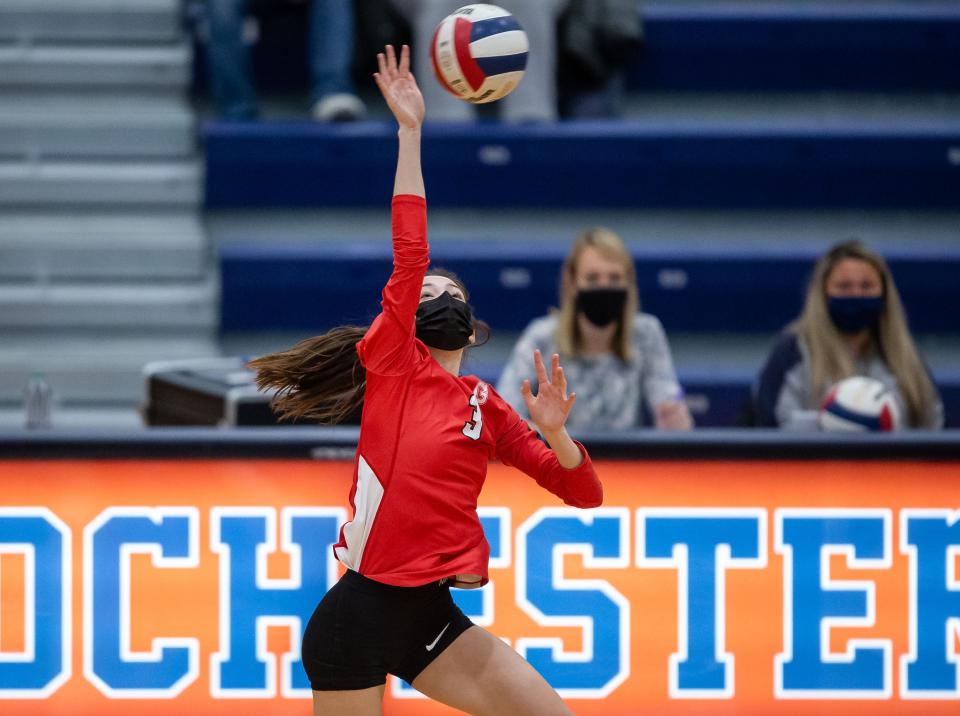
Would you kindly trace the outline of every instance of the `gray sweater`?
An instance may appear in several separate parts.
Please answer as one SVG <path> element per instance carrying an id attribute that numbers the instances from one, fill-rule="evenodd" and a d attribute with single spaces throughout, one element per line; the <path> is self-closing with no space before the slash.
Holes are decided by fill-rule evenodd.
<path id="1" fill-rule="evenodd" d="M 783 333 L 761 371 L 753 390 L 754 407 L 757 424 L 762 427 L 778 427 L 784 429 L 801 431 L 818 430 L 817 411 L 808 407 L 811 390 L 810 379 L 809 353 L 805 343 L 792 332 Z M 873 357 L 855 364 L 856 374 L 879 380 L 895 394 L 901 405 L 905 404 L 895 378 L 881 357 L 874 351 Z M 932 404 L 926 406 L 922 428 L 939 429 L 944 426 L 944 413 L 942 401 L 937 395 Z"/>
<path id="2" fill-rule="evenodd" d="M 566 423 L 569 428 L 577 430 L 627 429 L 641 426 L 643 421 L 642 401 L 652 414 L 656 403 L 681 398 L 681 389 L 677 381 L 668 344 L 660 321 L 654 315 L 639 313 L 634 317 L 633 334 L 633 356 L 627 364 L 611 353 L 601 357 L 560 358 L 568 383 L 568 392 L 577 392 L 577 401 Z M 529 379 L 534 393 L 538 390 L 533 358 L 535 348 L 540 350 L 549 369 L 550 356 L 557 351 L 554 339 L 557 322 L 556 316 L 547 316 L 532 321 L 517 342 L 496 387 L 497 391 L 523 418 L 529 418 L 521 393 L 523 379 Z"/>

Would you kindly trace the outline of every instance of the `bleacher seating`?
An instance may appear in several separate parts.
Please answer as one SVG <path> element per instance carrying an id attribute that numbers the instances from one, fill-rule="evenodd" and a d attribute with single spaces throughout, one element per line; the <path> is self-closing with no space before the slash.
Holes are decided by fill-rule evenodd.
<path id="1" fill-rule="evenodd" d="M 627 82 L 632 89 L 720 91 L 741 90 L 787 91 L 803 90 L 910 91 L 960 91 L 960 75 L 954 69 L 960 65 L 960 3 L 922 0 L 867 1 L 861 0 L 806 0 L 802 2 L 689 0 L 640 0 L 645 30 L 645 51 L 637 55 L 628 67 Z"/>
<path id="2" fill-rule="evenodd" d="M 347 247 L 332 243 L 310 246 L 234 246 L 221 249 L 222 327 L 227 332 L 282 331 L 318 332 L 345 322 L 365 324 L 377 313 L 380 288 L 390 272 L 389 246 L 382 240 L 366 242 L 351 241 Z M 779 256 L 650 254 L 635 251 L 643 306 L 661 319 L 670 335 L 687 332 L 769 332 L 771 337 L 799 312 L 803 290 L 814 256 L 794 251 Z M 471 300 L 478 314 L 502 331 L 517 331 L 556 303 L 557 280 L 565 243 L 543 246 L 480 240 L 471 242 L 444 241 L 434 244 L 433 261 L 457 272 L 471 289 Z M 889 257 L 915 331 L 960 333 L 960 315 L 942 310 L 944 305 L 960 305 L 960 247 L 951 254 Z M 757 363 L 726 369 L 678 368 L 698 424 L 705 426 L 737 425 L 746 419 L 744 411 Z M 960 415 L 960 371 L 937 374 L 950 415 Z M 472 363 L 469 370 L 495 383 L 501 367 L 499 361 L 480 360 Z"/>
<path id="3" fill-rule="evenodd" d="M 462 225 L 432 237 L 433 260 L 460 273 L 470 287 L 478 313 L 501 331 L 517 331 L 555 302 L 559 264 L 575 232 L 597 221 L 597 208 L 622 216 L 678 216 L 671 231 L 635 230 L 670 220 L 621 222 L 637 261 L 643 306 L 660 317 L 669 334 L 773 335 L 797 314 L 812 262 L 830 242 L 851 236 L 846 225 L 867 227 L 859 236 L 875 243 L 890 261 L 916 334 L 960 336 L 960 316 L 946 307 L 960 304 L 960 87 L 960 5 L 936 2 L 860 1 L 840 2 L 696 2 L 659 0 L 643 3 L 647 45 L 628 70 L 630 116 L 623 122 L 584 122 L 553 125 L 454 125 L 426 127 L 423 154 L 430 205 L 435 212 L 466 213 Z M 221 246 L 222 329 L 228 332 L 320 330 L 338 323 L 369 321 L 391 264 L 384 235 L 361 228 L 321 240 L 293 240 L 283 234 L 284 217 L 307 211 L 319 229 L 327 212 L 385 210 L 393 179 L 395 132 L 389 121 L 329 127 L 303 122 L 213 124 L 206 126 L 206 204 L 215 217 L 248 210 L 268 210 L 279 219 L 276 230 L 248 233 L 240 224 Z M 738 424 L 758 362 L 751 356 L 712 370 L 678 360 L 678 369 L 700 426 Z M 946 401 L 948 424 L 960 426 L 960 361 L 955 357 L 933 368 Z M 569 217 L 553 241 L 524 239 L 542 212 Z M 514 230 L 484 235 L 483 220 L 504 211 L 528 212 Z M 501 364 L 480 358 L 469 369 L 494 381 Z M 836 233 L 822 228 L 845 212 L 857 212 L 857 222 L 836 221 Z M 735 237 L 738 226 L 754 226 L 749 242 Z"/>
<path id="4" fill-rule="evenodd" d="M 367 321 L 378 311 L 379 293 L 391 270 L 390 243 L 383 238 L 366 241 L 351 240 L 347 246 L 331 242 L 309 246 L 232 246 L 221 249 L 222 312 L 221 324 L 224 331 L 291 330 L 323 330 L 347 320 Z M 659 317 L 669 332 L 777 332 L 799 312 L 815 252 L 799 249 L 739 254 L 678 248 L 657 253 L 639 246 L 634 250 L 643 307 Z M 557 303 L 557 284 L 567 241 L 546 245 L 524 243 L 518 235 L 512 240 L 435 241 L 431 254 L 432 261 L 458 273 L 471 291 L 471 300 L 479 315 L 501 330 L 518 331 Z M 960 244 L 951 251 L 928 255 L 907 253 L 889 258 L 915 332 L 960 332 L 960 313 L 942 310 L 944 306 L 960 306 Z"/>
<path id="5" fill-rule="evenodd" d="M 865 121 L 854 116 L 832 120 L 800 116 L 783 126 L 754 116 L 746 123 L 708 117 L 534 125 L 441 125 L 425 128 L 423 148 L 424 173 L 433 206 L 578 208 L 582 207 L 887 207 L 934 208 L 957 207 L 960 190 L 960 114 L 919 123 L 912 117 Z M 204 130 L 207 155 L 206 199 L 208 208 L 381 206 L 393 183 L 395 130 L 384 122 L 342 127 L 302 123 L 233 124 L 212 122 Z"/>

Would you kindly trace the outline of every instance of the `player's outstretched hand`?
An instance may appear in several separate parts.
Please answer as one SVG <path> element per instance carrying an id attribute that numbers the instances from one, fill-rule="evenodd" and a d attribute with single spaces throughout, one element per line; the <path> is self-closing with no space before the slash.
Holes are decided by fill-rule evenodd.
<path id="1" fill-rule="evenodd" d="M 554 433 L 563 428 L 576 399 L 575 393 L 567 394 L 567 385 L 563 370 L 559 363 L 559 354 L 553 354 L 551 361 L 551 373 L 549 379 L 539 349 L 534 354 L 534 360 L 539 386 L 535 397 L 532 392 L 529 379 L 524 381 L 521 390 L 524 401 L 531 419 L 536 425 L 542 434 Z"/>
<path id="2" fill-rule="evenodd" d="M 424 100 L 414 77 L 410 70 L 410 51 L 407 45 L 402 46 L 399 63 L 392 45 L 387 45 L 384 53 L 378 53 L 377 57 L 379 71 L 374 74 L 375 81 L 391 111 L 401 127 L 417 129 L 421 126 L 425 115 Z"/>

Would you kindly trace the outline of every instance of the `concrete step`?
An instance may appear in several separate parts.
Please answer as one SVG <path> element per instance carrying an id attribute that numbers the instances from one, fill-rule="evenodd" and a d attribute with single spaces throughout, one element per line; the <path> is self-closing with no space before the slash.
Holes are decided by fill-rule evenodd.
<path id="1" fill-rule="evenodd" d="M 87 46 L 83 45 L 63 46 L 16 45 L 0 44 L 0 88 L 31 87 L 96 87 L 103 86 L 141 88 L 161 87 L 185 89 L 189 83 L 191 74 L 192 48 L 187 42 L 178 42 L 155 46 Z"/>
<path id="2" fill-rule="evenodd" d="M 85 335 L 14 335 L 0 345 L 0 407 L 16 410 L 22 400 L 24 388 L 32 373 L 42 373 L 52 388 L 58 405 L 90 406 L 121 402 L 131 406 L 141 402 L 144 394 L 143 366 L 155 360 L 176 360 L 217 356 L 221 354 L 213 332 L 158 332 L 150 334 L 139 333 L 128 335 L 112 330 L 92 331 Z"/>
<path id="3" fill-rule="evenodd" d="M 16 92 L 0 94 L 0 156 L 16 158 L 61 157 L 138 157 L 171 159 L 194 155 L 197 146 L 194 113 L 185 97 L 172 96 L 88 95 L 48 95 L 36 93 Z"/>
<path id="4" fill-rule="evenodd" d="M 0 5 L 0 40 L 79 40 L 166 41 L 174 39 L 180 34 L 181 0 L 4 0 Z"/>
<path id="5" fill-rule="evenodd" d="M 0 280 L 91 279 L 197 279 L 205 275 L 213 263 L 202 223 L 198 215 L 192 212 L 112 213 L 69 212 L 64 213 L 4 212 L 0 219 Z"/>
<path id="6" fill-rule="evenodd" d="M 107 328 L 111 329 L 214 329 L 218 323 L 218 287 L 215 280 L 211 278 L 193 282 L 162 283 L 145 285 L 134 283 L 59 284 L 7 283 L 0 285 L 0 329 L 18 329 L 41 327 L 49 329 Z"/>
<path id="7" fill-rule="evenodd" d="M 200 168 L 195 161 L 145 162 L 135 164 L 120 162 L 0 162 L 0 206 L 73 205 L 100 206 L 196 207 L 201 201 Z"/>

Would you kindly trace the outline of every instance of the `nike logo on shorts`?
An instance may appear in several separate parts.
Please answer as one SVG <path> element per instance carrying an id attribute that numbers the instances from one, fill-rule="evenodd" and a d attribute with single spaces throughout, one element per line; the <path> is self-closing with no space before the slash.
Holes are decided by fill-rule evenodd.
<path id="1" fill-rule="evenodd" d="M 425 647 L 427 651 L 432 651 L 435 646 L 436 646 L 440 639 L 447 629 L 451 623 L 448 622 L 434 640 L 430 644 Z"/>

